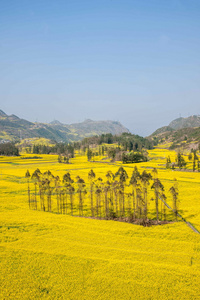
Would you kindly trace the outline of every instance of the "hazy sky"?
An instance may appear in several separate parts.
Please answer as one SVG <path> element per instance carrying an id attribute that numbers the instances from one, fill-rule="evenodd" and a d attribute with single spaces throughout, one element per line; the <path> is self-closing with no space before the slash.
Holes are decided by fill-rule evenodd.
<path id="1" fill-rule="evenodd" d="M 119 121 L 133 132 L 144 136 L 150 134 L 159 127 L 166 125 L 172 120 L 180 116 L 186 117 L 193 114 L 200 114 L 200 0 L 63 0 L 36 0 L 32 1 L 14 0 L 0 0 L 0 108 L 8 114 L 14 114 L 31 121 L 49 122 L 56 119 L 64 123 L 70 123 L 82 121 L 88 118 L 95 120 L 115 120 Z"/>

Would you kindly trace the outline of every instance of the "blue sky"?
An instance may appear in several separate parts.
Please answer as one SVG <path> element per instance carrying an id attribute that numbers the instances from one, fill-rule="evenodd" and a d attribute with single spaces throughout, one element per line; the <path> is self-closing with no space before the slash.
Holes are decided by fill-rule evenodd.
<path id="1" fill-rule="evenodd" d="M 119 121 L 133 132 L 144 136 L 150 134 L 159 127 L 166 125 L 172 120 L 180 116 L 186 117 L 193 114 L 200 114 L 200 0 L 126 0 L 54 1 L 37 0 L 33 1 L 0 1 L 0 108 L 9 114 L 13 113 L 23 118 L 33 121 L 49 122 L 56 119 L 64 123 L 72 123 L 82 121 L 88 118 L 96 120 L 115 120 Z"/>

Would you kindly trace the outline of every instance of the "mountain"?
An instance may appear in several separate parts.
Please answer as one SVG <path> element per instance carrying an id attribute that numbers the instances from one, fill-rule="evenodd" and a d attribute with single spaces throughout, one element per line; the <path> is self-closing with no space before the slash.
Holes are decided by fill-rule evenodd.
<path id="1" fill-rule="evenodd" d="M 174 131 L 174 129 L 168 126 L 164 126 L 160 128 L 158 128 L 154 133 L 153 132 L 151 136 L 156 136 L 163 133 L 170 131 L 170 132 L 173 131 Z"/>
<path id="2" fill-rule="evenodd" d="M 124 132 L 129 132 L 129 130 L 123 126 L 120 122 L 112 121 L 95 121 L 88 119 L 81 123 L 79 123 L 71 124 L 69 127 L 72 131 L 75 130 L 79 132 L 79 134 L 83 134 L 88 136 L 92 136 L 91 135 L 92 131 L 93 133 L 92 135 L 99 135 L 103 133 L 112 133 L 113 135 L 118 134 L 120 134 Z"/>
<path id="3" fill-rule="evenodd" d="M 200 116 L 198 115 L 194 115 L 186 118 L 181 117 L 172 121 L 168 126 L 174 129 L 188 128 L 195 127 L 200 127 Z"/>
<path id="4" fill-rule="evenodd" d="M 200 116 L 198 115 L 194 115 L 186 118 L 181 117 L 174 120 L 170 122 L 168 126 L 164 126 L 158 129 L 150 135 L 150 137 L 155 136 L 162 133 L 176 130 L 185 128 L 189 128 L 200 127 Z"/>
<path id="5" fill-rule="evenodd" d="M 26 138 L 41 137 L 57 141 L 58 142 L 66 142 L 77 141 L 89 136 L 98 135 L 105 133 L 120 134 L 124 132 L 128 132 L 130 131 L 121 124 L 121 123 L 113 121 L 101 121 L 85 120 L 84 122 L 72 124 L 63 124 L 56 120 L 48 124 L 42 123 L 35 123 L 22 119 L 17 116 L 13 115 L 9 116 L 0 109 L 0 141 L 14 141 L 20 138 Z"/>
<path id="6" fill-rule="evenodd" d="M 56 120 L 53 121 L 48 124 L 53 125 L 63 125 L 60 121 Z"/>
<path id="7" fill-rule="evenodd" d="M 168 144 L 169 148 L 173 149 L 178 148 L 193 148 L 195 149 L 199 147 L 200 137 L 200 116 L 196 115 L 195 115 L 185 118 L 180 118 L 176 119 L 169 123 L 169 125 L 167 126 L 162 127 L 158 129 L 148 137 L 149 139 L 154 140 L 155 143 L 164 144 Z"/>
<path id="8" fill-rule="evenodd" d="M 7 117 L 7 114 L 1 110 L 0 111 L 0 117 Z"/>

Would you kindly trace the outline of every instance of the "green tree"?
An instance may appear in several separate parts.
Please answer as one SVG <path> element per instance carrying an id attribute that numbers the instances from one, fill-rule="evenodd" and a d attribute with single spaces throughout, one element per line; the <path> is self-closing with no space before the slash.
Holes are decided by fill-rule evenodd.
<path id="1" fill-rule="evenodd" d="M 71 188 L 72 188 L 71 184 L 74 182 L 69 172 L 67 172 L 67 173 L 63 175 L 64 192 L 65 194 L 65 204 L 64 202 L 65 210 L 66 215 L 67 213 L 67 209 L 68 205 L 67 200 L 68 202 L 68 193 L 70 196 L 70 192 L 72 192 Z M 70 201 L 71 203 L 71 199 L 70 197 Z M 72 204 L 71 208 L 73 206 Z"/>
<path id="2" fill-rule="evenodd" d="M 141 177 L 141 176 L 136 166 L 135 167 L 134 169 L 129 183 L 132 187 L 133 210 L 133 215 L 134 221 L 138 216 L 139 212 L 139 208 L 137 207 L 139 207 L 138 200 L 139 198 L 137 196 L 137 188 L 139 185 L 139 181 Z"/>
<path id="3" fill-rule="evenodd" d="M 160 180 L 157 177 L 157 171 L 154 167 L 154 170 L 152 171 L 154 179 L 154 181 L 151 187 L 151 189 L 154 189 L 155 198 L 156 214 L 157 223 L 158 223 L 159 217 L 159 197 L 164 190 L 164 187 Z"/>
<path id="4" fill-rule="evenodd" d="M 128 175 L 124 168 L 121 165 L 120 167 L 116 173 L 115 176 L 117 178 L 119 178 L 120 188 L 120 194 L 119 192 L 120 198 L 119 197 L 120 201 L 120 205 L 122 201 L 122 214 L 120 215 L 124 215 L 125 213 L 125 204 L 124 189 L 127 178 L 128 180 Z"/>
<path id="5" fill-rule="evenodd" d="M 196 169 L 196 164 L 198 169 L 198 163 L 199 159 L 197 155 L 197 150 L 192 150 L 193 154 L 193 173 Z"/>
<path id="6" fill-rule="evenodd" d="M 152 178 L 152 175 L 151 174 L 146 172 L 146 171 L 145 169 L 141 175 L 141 179 L 143 194 L 143 200 L 144 208 L 143 210 L 144 214 L 143 212 L 144 219 L 147 219 L 148 205 L 147 193 L 148 189 L 149 182 Z"/>
<path id="7" fill-rule="evenodd" d="M 94 211 L 93 202 L 94 186 L 94 180 L 96 175 L 95 174 L 93 170 L 91 169 L 88 174 L 88 179 L 90 183 L 90 195 L 91 205 L 91 209 L 92 217 L 94 217 Z"/>
<path id="8" fill-rule="evenodd" d="M 166 167 L 168 170 L 171 166 L 171 160 L 170 156 L 168 156 L 166 162 Z"/>
<path id="9" fill-rule="evenodd" d="M 91 149 L 88 147 L 87 152 L 87 158 L 89 162 L 92 158 L 93 153 Z"/>
<path id="10" fill-rule="evenodd" d="M 30 174 L 29 170 L 28 169 L 25 175 L 26 179 L 27 177 L 28 191 L 28 195 L 29 209 L 30 207 L 30 190 L 29 179 L 31 175 Z"/>
<path id="11" fill-rule="evenodd" d="M 102 202 L 101 204 L 102 200 L 102 195 L 103 185 L 103 181 L 101 177 L 99 177 L 96 181 L 96 192 L 95 190 L 96 196 L 96 213 L 98 218 L 100 216 L 101 219 L 101 214 Z"/>
<path id="12" fill-rule="evenodd" d="M 185 168 L 187 163 L 186 162 L 184 158 L 180 152 L 178 152 L 177 157 L 177 164 L 179 168 L 180 169 Z"/>
<path id="13" fill-rule="evenodd" d="M 37 186 L 40 181 L 40 179 L 41 173 L 39 169 L 37 168 L 33 173 L 31 177 L 34 181 L 35 189 L 35 204 L 37 210 Z M 44 210 L 44 205 L 41 201 L 41 209 Z"/>
<path id="14" fill-rule="evenodd" d="M 107 180 L 106 184 L 108 188 L 107 189 L 107 195 L 108 193 L 107 197 L 109 198 L 107 198 L 108 204 L 107 202 L 108 208 L 108 210 L 109 216 L 113 218 L 114 216 L 114 188 L 113 181 L 115 176 L 114 175 L 112 172 L 113 171 L 108 170 L 110 171 L 107 171 L 106 176 Z"/>
<path id="15" fill-rule="evenodd" d="M 113 146 L 112 148 L 109 148 L 108 151 L 108 157 L 112 160 L 110 161 L 114 161 L 116 156 L 116 150 Z"/>
<path id="16" fill-rule="evenodd" d="M 62 163 L 62 156 L 60 154 L 58 157 L 58 163 Z"/>
<path id="17" fill-rule="evenodd" d="M 178 194 L 179 194 L 177 181 L 178 180 L 174 179 L 175 181 L 174 185 L 168 190 L 171 192 L 173 199 L 173 209 L 175 216 L 177 222 L 178 208 L 178 202 L 179 204 L 178 198 Z"/>
<path id="18" fill-rule="evenodd" d="M 54 179 L 54 184 L 55 190 L 57 201 L 57 211 L 59 214 L 60 210 L 60 190 L 61 186 L 60 188 L 60 182 L 61 184 L 59 176 L 56 176 Z"/>
<path id="19" fill-rule="evenodd" d="M 86 192 L 85 187 L 85 181 L 81 178 L 78 176 L 77 177 L 78 190 L 77 191 L 79 195 L 79 217 L 80 215 L 83 216 L 83 197 Z"/>

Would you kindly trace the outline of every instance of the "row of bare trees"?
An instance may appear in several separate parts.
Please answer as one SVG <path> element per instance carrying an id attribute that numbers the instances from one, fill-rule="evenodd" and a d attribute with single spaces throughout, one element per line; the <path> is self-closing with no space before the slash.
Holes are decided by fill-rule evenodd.
<path id="1" fill-rule="evenodd" d="M 134 222 L 138 221 L 145 222 L 154 217 L 157 221 L 162 220 L 167 221 L 167 216 L 165 202 L 166 198 L 163 185 L 158 177 L 157 169 L 153 169 L 149 174 L 145 169 L 141 174 L 136 167 L 134 168 L 130 180 L 125 169 L 121 166 L 114 175 L 110 170 L 106 174 L 106 181 L 100 177 L 96 178 L 94 171 L 90 170 L 88 174 L 88 180 L 87 184 L 80 176 L 76 176 L 76 180 L 73 180 L 69 172 L 65 173 L 62 179 L 58 176 L 55 176 L 49 171 L 42 173 L 38 168 L 32 174 L 27 170 L 26 175 L 28 186 L 28 196 L 29 208 L 33 209 L 52 212 L 97 218 L 112 219 L 120 219 L 130 222 Z M 169 189 L 172 195 L 174 212 L 177 219 L 178 207 L 178 191 L 177 182 Z M 154 201 L 155 205 L 153 211 L 150 205 L 150 201 Z M 155 192 L 150 197 L 150 187 Z M 34 188 L 30 187 L 34 184 Z"/>

